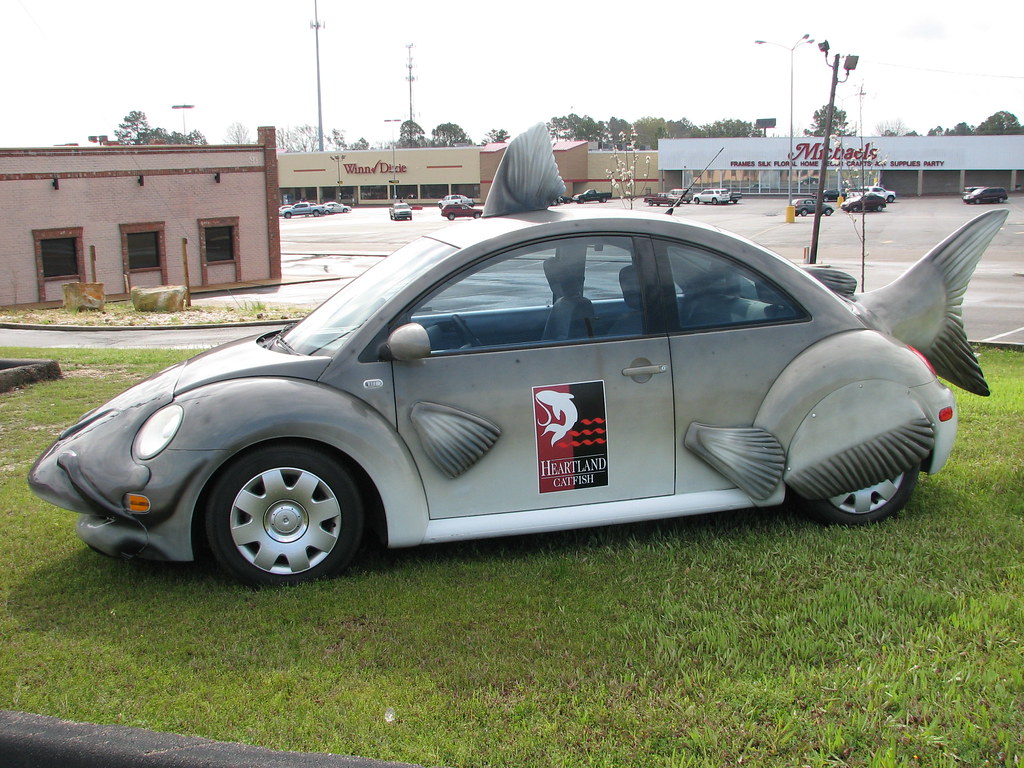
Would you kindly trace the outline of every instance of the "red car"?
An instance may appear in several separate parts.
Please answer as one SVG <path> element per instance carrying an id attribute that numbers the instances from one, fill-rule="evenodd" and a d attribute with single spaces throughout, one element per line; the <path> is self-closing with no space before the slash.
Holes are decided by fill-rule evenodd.
<path id="1" fill-rule="evenodd" d="M 466 217 L 479 218 L 482 214 L 482 210 L 468 205 L 463 204 L 461 205 L 446 205 L 441 210 L 441 215 L 447 218 L 451 221 L 458 217 Z"/>

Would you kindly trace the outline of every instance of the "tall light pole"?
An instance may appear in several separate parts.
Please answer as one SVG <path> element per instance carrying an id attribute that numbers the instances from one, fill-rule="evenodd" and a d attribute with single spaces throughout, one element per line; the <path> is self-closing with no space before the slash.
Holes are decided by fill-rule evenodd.
<path id="1" fill-rule="evenodd" d="M 319 47 L 319 30 L 326 25 L 319 20 L 318 13 L 317 0 L 314 0 L 314 20 L 310 22 L 310 26 L 315 32 L 317 87 L 318 117 L 318 144 L 320 153 L 324 151 L 322 108 L 321 85 L 320 60 Z"/>
<path id="2" fill-rule="evenodd" d="M 790 51 L 790 119 L 788 164 L 787 177 L 788 181 L 786 219 L 788 223 L 795 223 L 795 208 L 792 203 L 793 150 L 794 126 L 794 53 L 797 47 L 805 43 L 812 44 L 814 40 L 806 33 L 792 45 L 788 47 L 782 44 L 763 40 L 754 40 L 755 44 L 761 45 L 765 44 L 774 45 Z"/>
<path id="3" fill-rule="evenodd" d="M 384 123 L 390 123 L 392 127 L 392 146 L 393 160 L 391 165 L 392 169 L 392 179 L 391 183 L 392 189 L 392 199 L 397 199 L 396 156 L 396 144 L 394 130 L 394 124 L 403 122 L 399 117 L 398 119 L 385 119 Z"/>
<path id="4" fill-rule="evenodd" d="M 181 104 L 177 105 L 172 105 L 172 109 L 182 111 L 182 122 L 183 128 L 182 135 L 187 139 L 187 134 L 185 118 L 186 110 L 194 109 L 194 105 L 188 104 Z"/>

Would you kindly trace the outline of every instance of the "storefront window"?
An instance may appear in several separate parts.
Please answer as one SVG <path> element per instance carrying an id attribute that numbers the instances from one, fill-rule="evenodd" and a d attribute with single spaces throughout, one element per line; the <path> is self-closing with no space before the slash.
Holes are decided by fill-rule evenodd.
<path id="1" fill-rule="evenodd" d="M 447 184 L 420 184 L 420 193 L 424 200 L 439 200 L 449 193 Z"/>
<path id="2" fill-rule="evenodd" d="M 414 184 L 404 184 L 395 186 L 395 197 L 402 199 L 418 199 L 418 186 Z"/>
<path id="3" fill-rule="evenodd" d="M 389 185 L 366 185 L 359 187 L 360 200 L 385 200 L 389 199 Z"/>
<path id="4" fill-rule="evenodd" d="M 452 194 L 460 194 L 477 200 L 480 196 L 480 184 L 454 184 L 451 186 Z"/>

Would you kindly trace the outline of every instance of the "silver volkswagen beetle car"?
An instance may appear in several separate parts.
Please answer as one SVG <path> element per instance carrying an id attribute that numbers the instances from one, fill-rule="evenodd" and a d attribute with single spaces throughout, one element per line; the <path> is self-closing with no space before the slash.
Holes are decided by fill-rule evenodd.
<path id="1" fill-rule="evenodd" d="M 251 584 L 288 584 L 335 575 L 352 560 L 366 531 L 393 547 L 610 524 L 752 507 L 774 508 L 789 494 L 822 520 L 854 524 L 886 519 L 907 503 L 920 471 L 936 473 L 950 454 L 957 426 L 955 399 L 935 373 L 972 392 L 988 394 L 983 376 L 963 334 L 959 303 L 978 258 L 1005 219 L 1005 212 L 986 212 L 939 245 L 895 284 L 859 295 L 853 278 L 830 269 L 803 269 L 753 243 L 715 228 L 646 212 L 546 208 L 562 191 L 542 125 L 509 145 L 480 220 L 447 228 L 399 249 L 291 328 L 219 347 L 158 374 L 92 411 L 63 432 L 32 468 L 29 482 L 40 497 L 78 513 L 77 533 L 89 546 L 112 556 L 191 561 L 205 547 L 232 576 Z"/>

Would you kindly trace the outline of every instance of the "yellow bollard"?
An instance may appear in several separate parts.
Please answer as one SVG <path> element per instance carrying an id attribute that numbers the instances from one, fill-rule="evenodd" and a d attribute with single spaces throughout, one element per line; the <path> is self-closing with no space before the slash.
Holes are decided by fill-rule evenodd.
<path id="1" fill-rule="evenodd" d="M 795 223 L 796 214 L 795 213 L 796 209 L 794 205 L 791 204 L 786 207 L 786 218 L 785 216 L 786 223 Z"/>

